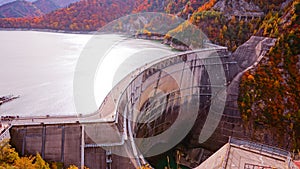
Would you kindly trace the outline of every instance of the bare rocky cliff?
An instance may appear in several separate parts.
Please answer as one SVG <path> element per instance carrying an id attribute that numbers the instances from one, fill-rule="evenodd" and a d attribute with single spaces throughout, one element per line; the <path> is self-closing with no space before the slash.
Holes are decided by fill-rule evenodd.
<path id="1" fill-rule="evenodd" d="M 243 0 L 220 0 L 214 5 L 213 9 L 217 11 L 219 11 L 223 13 L 227 16 L 251 16 L 249 17 L 255 16 L 260 17 L 264 15 L 264 14 L 260 8 L 251 2 L 249 3 Z"/>

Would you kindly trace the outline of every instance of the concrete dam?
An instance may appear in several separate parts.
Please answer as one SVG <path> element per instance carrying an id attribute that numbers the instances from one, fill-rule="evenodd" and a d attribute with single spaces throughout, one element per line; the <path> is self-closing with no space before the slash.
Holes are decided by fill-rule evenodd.
<path id="1" fill-rule="evenodd" d="M 66 166 L 73 164 L 79 166 L 86 166 L 92 169 L 127 168 L 136 168 L 148 163 L 155 168 L 158 161 L 166 156 L 180 154 L 177 160 L 180 164 L 189 168 L 194 168 L 198 166 L 215 152 L 228 142 L 229 137 L 243 138 L 247 140 L 248 136 L 244 129 L 237 102 L 240 79 L 243 73 L 257 64 L 275 42 L 274 39 L 261 37 L 252 37 L 246 43 L 241 46 L 233 53 L 229 53 L 226 48 L 220 47 L 207 48 L 202 50 L 188 51 L 161 59 L 148 64 L 133 72 L 121 81 L 107 96 L 105 101 L 96 113 L 89 115 L 61 117 L 20 117 L 11 121 L 9 132 L 12 144 L 21 155 L 27 155 L 39 152 L 43 158 L 49 161 L 63 162 Z"/>

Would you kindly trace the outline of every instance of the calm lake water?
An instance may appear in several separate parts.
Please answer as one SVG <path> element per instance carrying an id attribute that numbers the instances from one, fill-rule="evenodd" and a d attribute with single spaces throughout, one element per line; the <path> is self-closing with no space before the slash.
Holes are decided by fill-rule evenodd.
<path id="1" fill-rule="evenodd" d="M 54 33 L 27 31 L 0 31 L 0 59 L 0 96 L 9 95 L 20 95 L 20 98 L 4 104 L 0 106 L 0 116 L 11 115 L 27 116 L 64 115 L 77 115 L 74 103 L 73 90 L 73 81 L 75 68 L 79 57 L 82 57 L 82 51 L 89 51 L 86 44 L 96 39 L 99 49 L 106 44 L 113 42 L 118 42 L 105 53 L 106 58 L 99 67 L 95 79 L 95 85 L 94 89 L 95 100 L 99 106 L 104 98 L 110 90 L 119 80 L 130 72 L 150 61 L 160 58 L 172 53 L 169 47 L 163 45 L 158 42 L 136 39 L 131 39 L 121 40 L 125 38 L 118 35 L 94 35 L 76 34 Z M 102 57 L 102 53 L 91 52 L 91 55 Z M 103 47 L 104 50 L 108 47 Z"/>

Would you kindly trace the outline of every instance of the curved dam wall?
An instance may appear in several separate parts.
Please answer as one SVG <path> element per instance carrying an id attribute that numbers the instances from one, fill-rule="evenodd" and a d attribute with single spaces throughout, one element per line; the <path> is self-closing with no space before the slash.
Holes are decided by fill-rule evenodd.
<path id="1" fill-rule="evenodd" d="M 118 112 L 124 112 L 136 118 L 129 124 L 133 130 L 134 137 L 141 138 L 148 138 L 160 135 L 173 127 L 173 133 L 162 138 L 158 141 L 149 143 L 142 142 L 137 144 L 140 149 L 145 147 L 139 147 L 139 145 L 147 144 L 149 147 L 143 150 L 145 153 L 150 152 L 157 147 L 163 147 L 174 139 L 176 139 L 176 132 L 180 132 L 191 120 L 189 115 L 190 111 L 196 111 L 196 116 L 192 117 L 196 119 L 189 133 L 183 140 L 179 142 L 181 149 L 183 146 L 185 150 L 180 151 L 186 154 L 195 153 L 190 151 L 201 147 L 202 154 L 197 152 L 196 163 L 186 162 L 185 165 L 191 167 L 196 166 L 225 144 L 230 136 L 240 137 L 244 137 L 241 118 L 236 104 L 237 90 L 227 93 L 227 89 L 234 79 L 240 70 L 238 63 L 230 56 L 226 50 L 216 50 L 202 55 L 206 57 L 200 57 L 194 54 L 188 54 L 179 56 L 171 60 L 167 60 L 156 64 L 135 78 L 126 89 L 118 107 Z M 208 118 L 213 121 L 208 122 L 216 124 L 216 128 L 208 128 L 212 134 L 204 143 L 199 143 L 199 138 L 202 130 Z M 210 108 L 212 104 L 216 105 L 219 99 L 225 97 L 224 104 L 225 109 L 221 112 L 212 111 L 213 117 L 209 117 Z M 175 125 L 176 120 L 181 121 Z M 156 162 L 151 158 L 147 160 Z M 220 76 L 220 72 L 225 72 L 221 75 Z M 173 151 L 176 151 L 176 146 Z M 159 155 L 158 159 L 162 158 Z M 215 80 L 219 78 L 222 80 Z"/>

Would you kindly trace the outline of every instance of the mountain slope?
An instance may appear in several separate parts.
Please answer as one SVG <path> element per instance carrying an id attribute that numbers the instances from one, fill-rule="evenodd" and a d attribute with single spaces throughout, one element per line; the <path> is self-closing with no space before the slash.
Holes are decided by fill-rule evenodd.
<path id="1" fill-rule="evenodd" d="M 64 8 L 68 6 L 73 3 L 80 1 L 81 0 L 36 0 L 36 1 L 32 3 L 38 8 L 45 14 L 47 14 L 61 8 Z"/>
<path id="2" fill-rule="evenodd" d="M 142 12 L 164 12 L 170 14 L 175 14 L 186 19 L 187 19 L 188 15 L 191 14 L 204 4 L 210 0 L 189 0 L 191 1 L 183 0 L 176 1 L 158 0 L 136 0 L 135 3 L 135 7 L 133 11 L 133 13 Z"/>
<path id="3" fill-rule="evenodd" d="M 0 0 L 0 6 L 1 6 L 8 3 L 13 2 L 18 0 Z M 32 2 L 37 0 L 27 0 L 25 1 Z"/>
<path id="4" fill-rule="evenodd" d="M 94 31 L 100 28 L 100 27 L 113 20 L 130 13 L 134 13 L 146 11 L 154 11 L 172 13 L 176 13 L 182 17 L 187 18 L 189 14 L 196 10 L 203 4 L 208 0 L 202 0 L 198 1 L 194 0 L 190 1 L 179 1 L 177 2 L 161 0 L 127 0 L 123 1 L 119 0 L 85 0 L 75 3 L 71 4 L 66 8 L 61 9 L 48 14 L 38 18 L 32 19 L 14 19 L 10 18 L 2 20 L 0 23 L 0 27 L 5 28 L 26 28 L 30 25 L 31 28 L 58 29 L 62 30 L 83 31 Z M 77 0 L 65 0 L 61 1 L 57 0 L 51 0 L 55 3 L 60 2 L 60 5 L 64 5 L 65 3 L 69 3 Z"/>
<path id="5" fill-rule="evenodd" d="M 79 0 L 50 0 L 53 2 L 58 6 L 61 8 L 67 7 L 69 5 L 76 2 L 81 1 Z"/>
<path id="6" fill-rule="evenodd" d="M 9 3 L 8 3 L 0 7 L 0 17 L 3 18 L 11 18 L 28 17 L 41 16 L 42 14 L 42 12 L 35 6 L 32 3 L 22 0 L 18 1 L 16 1 Z"/>
<path id="7" fill-rule="evenodd" d="M 60 9 L 56 11 L 50 13 L 43 16 L 32 19 L 18 18 L 7 18 L 0 20 L 0 27 L 4 28 L 21 27 L 26 28 L 29 26 L 32 28 L 50 29 L 61 30 L 84 31 L 93 31 L 97 30 L 104 25 L 109 22 L 120 17 L 130 13 L 133 8 L 134 0 L 113 0 L 115 1 L 107 0 L 86 0 L 71 4 L 69 7 Z"/>
<path id="8" fill-rule="evenodd" d="M 1 6 L 8 3 L 15 1 L 16 0 L 1 0 L 0 2 L 0 6 Z"/>
<path id="9" fill-rule="evenodd" d="M 291 150 L 295 150 L 300 148 L 300 62 L 300 6 L 300 2 L 294 1 L 290 6 L 283 11 L 283 15 L 268 15 L 262 25 L 258 34 L 273 37 L 278 39 L 276 44 L 270 51 L 257 67 L 247 72 L 243 77 L 240 86 L 239 105 L 242 116 L 249 134 L 253 139 L 270 144 L 276 145 Z"/>
<path id="10" fill-rule="evenodd" d="M 66 7 L 70 4 L 73 3 L 80 1 L 81 0 L 49 0 L 47 1 L 51 1 L 55 3 L 55 4 L 61 8 Z M 13 2 L 18 0 L 1 0 L 0 2 L 0 6 L 1 6 L 8 3 Z M 25 1 L 31 2 L 35 2 L 38 0 L 27 0 Z"/>
<path id="11" fill-rule="evenodd" d="M 78 0 L 2 0 L 4 1 L 0 1 L 0 9 L 2 8 L 2 10 L 0 10 L 0 16 L 2 18 L 14 18 L 38 16 L 49 13 L 58 9 L 66 7 L 72 3 L 80 1 Z M 33 10 L 36 8 L 37 11 Z M 31 3 L 28 2 L 33 2 Z"/>
<path id="12" fill-rule="evenodd" d="M 243 0 L 220 0 L 214 5 L 213 9 L 220 12 L 224 13 L 224 15 L 230 16 L 234 15 L 235 16 L 258 16 L 260 17 L 264 15 L 263 11 L 256 5 L 250 2 L 249 3 Z"/>
<path id="13" fill-rule="evenodd" d="M 37 8 L 41 10 L 41 12 L 45 13 L 49 13 L 61 7 L 59 7 L 59 6 L 55 4 L 52 0 L 38 0 L 33 3 Z"/>

